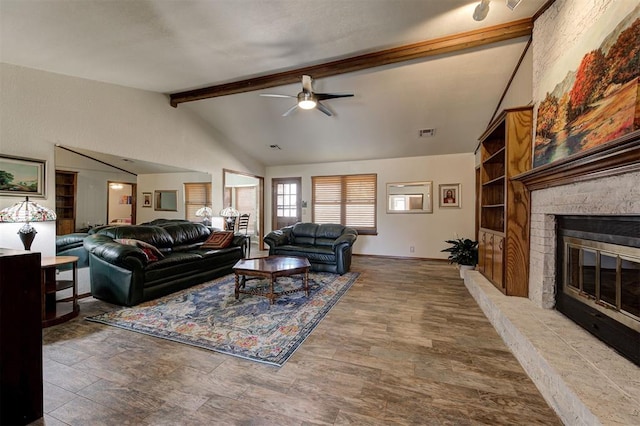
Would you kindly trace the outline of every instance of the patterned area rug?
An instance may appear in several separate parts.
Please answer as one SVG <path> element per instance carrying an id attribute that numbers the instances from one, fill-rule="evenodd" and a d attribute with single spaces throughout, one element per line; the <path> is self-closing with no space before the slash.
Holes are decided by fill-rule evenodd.
<path id="1" fill-rule="evenodd" d="M 230 275 L 142 304 L 87 318 L 87 320 L 106 324 L 251 360 L 279 366 L 283 365 L 358 277 L 359 273 L 348 273 L 342 276 L 335 274 L 310 272 L 309 277 L 310 295 L 307 299 L 304 291 L 280 296 L 272 306 L 266 297 L 241 294 L 237 301 L 234 295 L 234 274 Z M 302 275 L 277 278 L 278 291 L 302 286 Z M 266 280 L 252 279 L 247 281 L 247 288 L 268 285 Z"/>

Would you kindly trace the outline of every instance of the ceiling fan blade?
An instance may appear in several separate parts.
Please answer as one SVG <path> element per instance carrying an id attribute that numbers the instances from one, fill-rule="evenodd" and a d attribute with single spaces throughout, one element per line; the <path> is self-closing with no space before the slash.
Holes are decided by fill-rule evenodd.
<path id="1" fill-rule="evenodd" d="M 309 93 L 313 93 L 312 86 L 312 80 L 311 76 L 307 75 L 303 75 L 302 78 L 302 84 L 303 90 L 309 92 Z"/>
<path id="2" fill-rule="evenodd" d="M 296 98 L 296 96 L 289 95 L 273 94 L 260 94 L 260 96 L 267 97 L 287 98 Z"/>
<path id="3" fill-rule="evenodd" d="M 332 114 L 329 110 L 329 109 L 319 102 L 317 102 L 316 107 L 319 110 L 328 116 L 332 116 Z"/>
<path id="4" fill-rule="evenodd" d="M 293 106 L 285 112 L 282 116 L 285 117 L 289 115 L 298 108 L 298 105 L 296 104 Z"/>
<path id="5" fill-rule="evenodd" d="M 339 98 L 352 97 L 355 95 L 352 93 L 314 93 L 318 100 L 323 100 Z"/>

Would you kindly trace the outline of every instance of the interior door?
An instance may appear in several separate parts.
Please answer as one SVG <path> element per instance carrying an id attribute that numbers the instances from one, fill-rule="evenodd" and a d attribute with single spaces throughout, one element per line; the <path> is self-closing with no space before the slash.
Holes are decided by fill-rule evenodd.
<path id="1" fill-rule="evenodd" d="M 278 178 L 272 179 L 272 221 L 273 229 L 279 229 L 285 226 L 292 225 L 302 220 L 301 203 L 301 177 L 295 178 Z"/>
<path id="2" fill-rule="evenodd" d="M 122 224 L 136 224 L 136 202 L 137 184 L 122 182 L 107 181 L 107 223 L 115 225 Z"/>

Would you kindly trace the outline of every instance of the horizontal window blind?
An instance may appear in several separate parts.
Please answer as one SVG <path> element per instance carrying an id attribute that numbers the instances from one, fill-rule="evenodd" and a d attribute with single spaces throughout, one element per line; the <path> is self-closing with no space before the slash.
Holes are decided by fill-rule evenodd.
<path id="1" fill-rule="evenodd" d="M 211 196 L 211 183 L 205 182 L 199 183 L 184 183 L 185 195 L 185 218 L 190 221 L 201 222 L 202 218 L 197 217 L 195 213 L 197 210 L 205 206 L 212 207 Z"/>
<path id="2" fill-rule="evenodd" d="M 377 174 L 362 174 L 360 175 L 318 176 L 312 177 L 312 220 L 316 223 L 338 223 L 355 228 L 360 231 L 369 232 L 375 232 L 377 227 L 376 218 L 376 200 Z"/>

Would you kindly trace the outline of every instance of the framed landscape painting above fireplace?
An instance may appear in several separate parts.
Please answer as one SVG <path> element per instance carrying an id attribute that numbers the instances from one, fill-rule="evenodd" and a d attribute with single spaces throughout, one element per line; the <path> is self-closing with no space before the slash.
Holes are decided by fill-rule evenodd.
<path id="1" fill-rule="evenodd" d="M 640 4 L 628 12 L 628 7 L 632 2 L 618 2 L 617 7 L 611 7 L 607 14 L 581 36 L 580 41 L 560 58 L 557 63 L 542 72 L 540 92 L 547 95 L 537 103 L 537 111 L 533 167 L 544 165 L 616 140 L 640 128 L 640 66 Z"/>

